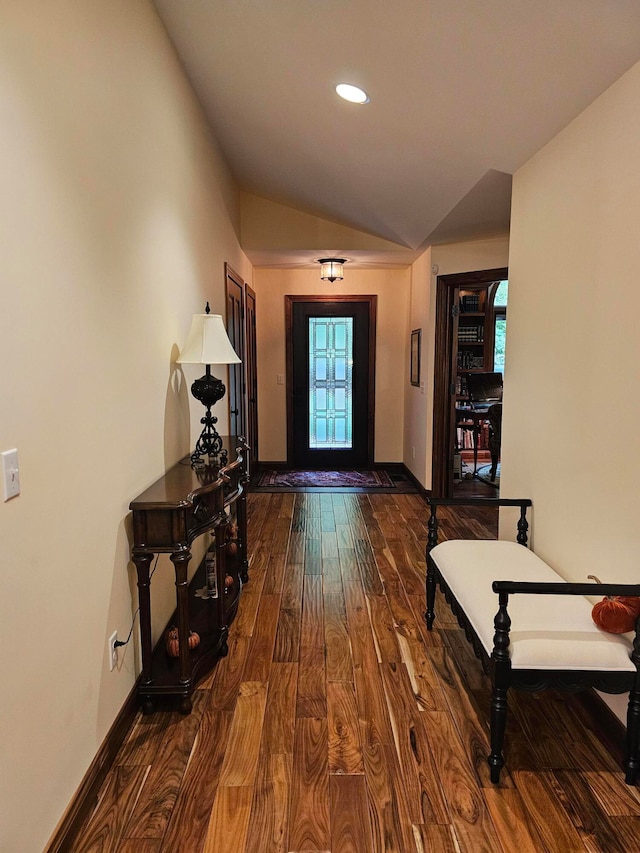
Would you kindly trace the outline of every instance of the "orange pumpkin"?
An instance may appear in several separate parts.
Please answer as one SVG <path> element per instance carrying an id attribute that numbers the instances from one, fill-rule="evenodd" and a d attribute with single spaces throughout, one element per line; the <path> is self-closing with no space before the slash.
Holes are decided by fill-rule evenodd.
<path id="1" fill-rule="evenodd" d="M 179 639 L 178 630 L 174 625 L 167 631 L 166 638 L 166 647 L 168 655 L 175 658 L 179 657 Z M 195 632 L 191 631 L 189 632 L 188 645 L 189 649 L 196 648 L 200 642 L 200 636 Z"/>
<path id="2" fill-rule="evenodd" d="M 617 634 L 626 633 L 634 630 L 636 620 L 640 614 L 640 601 L 637 597 L 621 596 L 607 596 L 594 605 L 592 611 L 592 618 L 596 626 L 607 632 Z M 588 575 L 588 579 L 592 579 L 599 583 L 603 583 L 594 575 Z"/>

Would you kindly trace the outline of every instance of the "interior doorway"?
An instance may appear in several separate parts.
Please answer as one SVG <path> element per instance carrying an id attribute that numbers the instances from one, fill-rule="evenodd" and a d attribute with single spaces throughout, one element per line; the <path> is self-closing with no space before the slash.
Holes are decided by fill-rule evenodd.
<path id="1" fill-rule="evenodd" d="M 376 296 L 286 296 L 287 400 L 287 463 L 289 467 L 322 470 L 371 467 L 374 459 L 374 409 Z"/>
<path id="2" fill-rule="evenodd" d="M 487 414 L 491 404 L 498 402 L 497 385 L 501 402 L 502 372 L 504 364 L 504 334 L 506 330 L 506 298 L 503 306 L 494 305 L 494 299 L 508 279 L 507 267 L 438 277 L 436 296 L 436 318 L 432 479 L 432 495 L 440 497 L 457 496 L 461 488 L 467 496 L 495 495 L 499 482 L 486 482 L 478 475 L 479 462 L 492 468 L 488 440 L 490 425 Z M 469 397 L 469 384 L 491 389 L 494 398 L 476 402 Z M 484 401 L 484 407 L 475 403 Z"/>

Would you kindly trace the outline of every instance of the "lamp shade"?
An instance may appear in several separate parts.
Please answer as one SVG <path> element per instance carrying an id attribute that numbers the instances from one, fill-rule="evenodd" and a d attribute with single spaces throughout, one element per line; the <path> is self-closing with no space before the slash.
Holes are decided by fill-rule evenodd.
<path id="1" fill-rule="evenodd" d="M 221 315 L 207 313 L 193 315 L 191 327 L 185 344 L 176 363 L 221 364 L 232 364 L 241 362 L 230 342 Z"/>
<path id="2" fill-rule="evenodd" d="M 345 259 L 333 258 L 324 258 L 319 260 L 321 267 L 321 279 L 332 282 L 343 279 L 343 264 L 346 262 Z"/>

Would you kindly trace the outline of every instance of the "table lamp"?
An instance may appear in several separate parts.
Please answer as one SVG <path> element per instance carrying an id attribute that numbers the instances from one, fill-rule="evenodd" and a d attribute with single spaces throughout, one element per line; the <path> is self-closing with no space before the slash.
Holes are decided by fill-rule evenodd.
<path id="1" fill-rule="evenodd" d="M 176 363 L 183 364 L 206 364 L 206 374 L 192 383 L 191 394 L 206 407 L 206 414 L 200 421 L 203 426 L 202 432 L 190 457 L 192 465 L 203 464 L 202 459 L 206 456 L 217 458 L 222 448 L 222 440 L 215 427 L 218 419 L 211 414 L 211 407 L 223 398 L 226 389 L 222 381 L 212 375 L 210 366 L 240 363 L 241 359 L 237 355 L 230 342 L 221 315 L 211 313 L 208 301 L 204 313 L 193 315 L 191 327 L 184 347 Z"/>

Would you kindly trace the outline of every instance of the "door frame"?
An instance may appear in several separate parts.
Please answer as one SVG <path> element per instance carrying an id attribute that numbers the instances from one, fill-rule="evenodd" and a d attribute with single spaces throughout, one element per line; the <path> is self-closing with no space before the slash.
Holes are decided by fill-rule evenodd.
<path id="1" fill-rule="evenodd" d="M 368 388 L 367 435 L 367 466 L 371 467 L 374 462 L 375 408 L 375 376 L 377 295 L 340 295 L 285 295 L 286 372 L 287 424 L 287 465 L 292 466 L 294 457 L 293 354 L 293 305 L 298 302 L 337 303 L 368 303 L 369 325 L 368 372 L 367 377 Z"/>
<path id="2" fill-rule="evenodd" d="M 245 321 L 244 325 L 246 361 L 245 369 L 247 397 L 246 424 L 246 438 L 249 444 L 249 452 L 250 472 L 256 470 L 258 459 L 258 396 L 257 373 L 256 296 L 254 291 L 249 285 L 245 283 Z"/>
<path id="3" fill-rule="evenodd" d="M 454 421 L 455 389 L 451 392 L 454 344 L 453 334 L 455 325 L 453 313 L 455 291 L 466 286 L 479 286 L 508 278 L 508 268 L 502 267 L 493 269 L 438 276 L 436 287 L 436 299 L 434 365 L 433 428 L 432 457 L 432 475 L 431 494 L 435 497 L 451 497 L 453 478 Z"/>
<path id="4" fill-rule="evenodd" d="M 232 345 L 240 360 L 240 365 L 228 365 L 227 409 L 228 413 L 229 435 L 240 435 L 245 437 L 247 414 L 246 376 L 245 315 L 245 283 L 241 276 L 235 272 L 229 264 L 225 262 L 226 329 Z M 235 340 L 233 299 L 231 292 L 232 287 L 237 288 L 240 294 L 239 306 L 238 329 L 241 340 Z M 231 410 L 232 400 L 232 395 L 235 399 L 236 412 Z M 234 418 L 235 433 L 232 429 L 232 418 Z"/>

